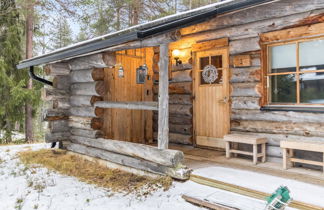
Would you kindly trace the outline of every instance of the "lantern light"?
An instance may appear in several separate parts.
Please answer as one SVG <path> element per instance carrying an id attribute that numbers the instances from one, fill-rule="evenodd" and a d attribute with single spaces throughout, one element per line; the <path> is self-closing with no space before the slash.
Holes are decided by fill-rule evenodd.
<path id="1" fill-rule="evenodd" d="M 179 58 L 180 54 L 181 54 L 179 50 L 177 49 L 176 49 L 172 51 L 172 55 L 174 58 L 176 62 L 176 66 L 179 66 L 177 65 L 182 64 L 182 62 Z"/>

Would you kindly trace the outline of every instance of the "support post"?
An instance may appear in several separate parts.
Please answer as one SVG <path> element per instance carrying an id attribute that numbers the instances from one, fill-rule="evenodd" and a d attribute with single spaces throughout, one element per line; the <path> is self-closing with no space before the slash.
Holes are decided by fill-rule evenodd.
<path id="1" fill-rule="evenodd" d="M 169 88 L 168 67 L 169 65 L 168 44 L 161 44 L 160 47 L 159 73 L 159 95 L 158 100 L 159 98 L 158 106 L 159 104 L 158 111 L 158 148 L 161 149 L 166 149 L 168 148 L 169 136 L 169 127 L 168 123 L 169 119 Z"/>

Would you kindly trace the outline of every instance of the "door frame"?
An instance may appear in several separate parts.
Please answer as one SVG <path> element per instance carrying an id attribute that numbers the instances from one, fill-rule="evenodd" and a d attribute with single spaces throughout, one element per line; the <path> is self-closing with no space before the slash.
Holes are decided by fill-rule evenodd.
<path id="1" fill-rule="evenodd" d="M 196 94 L 196 79 L 198 79 L 196 73 L 197 75 L 197 52 L 212 50 L 226 50 L 227 62 L 227 68 L 226 66 L 228 72 L 227 75 L 227 84 L 225 87 L 229 100 L 228 109 L 229 115 L 227 124 L 229 129 L 228 133 L 230 129 L 230 116 L 231 112 L 230 93 L 230 77 L 231 73 L 230 66 L 230 59 L 228 42 L 228 38 L 224 38 L 222 39 L 212 40 L 195 44 L 194 44 L 192 48 L 193 64 L 193 71 L 192 75 L 193 79 L 192 86 L 193 84 L 193 146 L 195 147 L 210 148 L 216 149 L 214 148 L 221 148 L 219 149 L 225 148 L 225 142 L 223 142 L 223 138 L 206 137 L 202 137 L 202 141 L 205 141 L 205 145 L 197 145 L 196 114 L 197 114 L 196 109 L 196 102 L 195 98 Z"/>

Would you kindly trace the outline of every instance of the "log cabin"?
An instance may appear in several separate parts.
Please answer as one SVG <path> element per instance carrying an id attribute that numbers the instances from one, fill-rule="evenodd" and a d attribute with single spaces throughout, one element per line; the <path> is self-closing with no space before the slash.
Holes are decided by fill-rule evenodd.
<path id="1" fill-rule="evenodd" d="M 49 126 L 45 138 L 46 142 L 60 142 L 61 147 L 73 152 L 102 159 L 117 164 L 159 174 L 166 174 L 178 179 L 187 179 L 191 171 L 182 164 L 184 157 L 183 152 L 169 148 L 170 144 L 186 145 L 214 149 L 224 150 L 225 146 L 224 136 L 233 134 L 238 135 L 245 135 L 267 139 L 266 151 L 267 161 L 282 162 L 283 158 L 280 142 L 288 140 L 299 142 L 315 142 L 320 146 L 324 140 L 324 0 L 227 0 L 185 12 L 169 16 L 76 44 L 36 57 L 23 61 L 18 65 L 18 69 L 29 68 L 31 78 L 46 84 L 42 96 L 49 104 L 44 114 L 44 120 L 48 121 Z M 313 161 L 322 161 L 323 154 L 301 148 L 293 155 Z M 48 79 L 43 79 L 33 73 L 34 66 L 42 66 Z M 242 150 L 249 149 L 241 145 Z"/>

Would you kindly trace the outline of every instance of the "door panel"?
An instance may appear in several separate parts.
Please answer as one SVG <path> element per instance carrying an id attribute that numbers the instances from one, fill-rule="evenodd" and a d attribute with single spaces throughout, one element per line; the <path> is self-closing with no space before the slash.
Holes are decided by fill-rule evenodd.
<path id="1" fill-rule="evenodd" d="M 194 102 L 195 130 L 196 144 L 202 146 L 217 147 L 224 148 L 224 143 L 222 139 L 229 131 L 229 116 L 229 73 L 228 48 L 217 49 L 199 52 L 196 52 L 195 59 L 195 71 L 194 88 L 195 98 Z M 206 66 L 215 67 L 217 72 L 213 81 L 208 81 L 209 73 L 204 75 L 203 70 Z"/>

